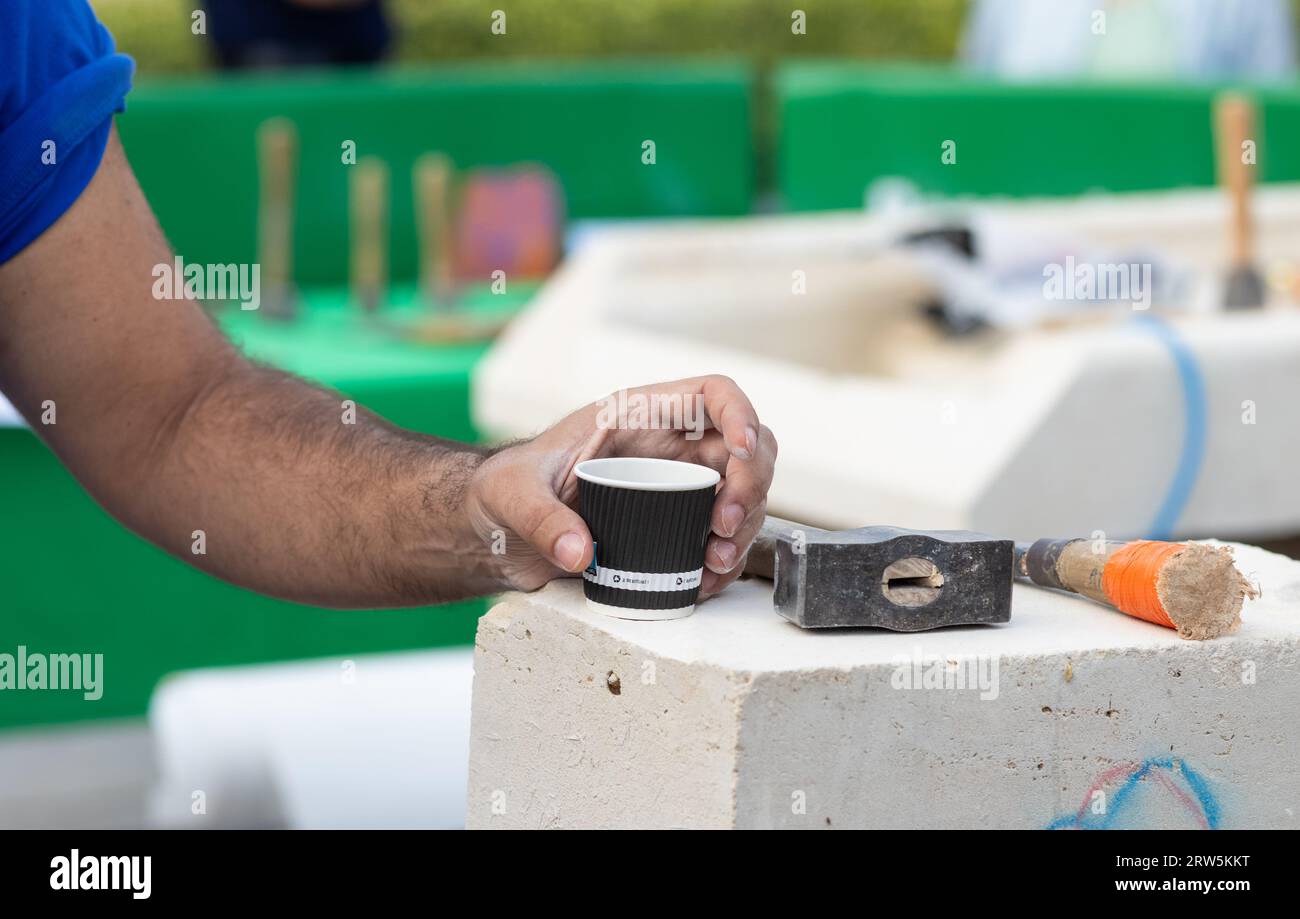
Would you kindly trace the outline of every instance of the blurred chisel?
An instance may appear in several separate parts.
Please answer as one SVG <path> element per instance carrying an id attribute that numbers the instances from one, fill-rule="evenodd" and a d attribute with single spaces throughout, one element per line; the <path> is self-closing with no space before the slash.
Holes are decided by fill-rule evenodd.
<path id="1" fill-rule="evenodd" d="M 422 156 L 416 161 L 413 178 L 416 203 L 417 230 L 419 238 L 419 280 L 421 292 L 425 300 L 440 310 L 450 309 L 455 297 L 452 236 L 453 228 L 452 193 L 453 166 L 449 157 L 440 153 L 430 153 Z"/>
<path id="2" fill-rule="evenodd" d="M 385 301 L 388 281 L 389 225 L 389 172 L 386 162 L 376 157 L 362 157 L 349 171 L 350 263 L 350 275 L 353 300 L 367 314 L 373 314 Z"/>
<path id="3" fill-rule="evenodd" d="M 1250 200 L 1255 164 L 1246 160 L 1244 147 L 1248 141 L 1254 141 L 1255 113 L 1253 103 L 1243 95 L 1226 93 L 1215 97 L 1214 110 L 1219 181 L 1229 197 L 1229 267 L 1225 280 L 1223 306 L 1227 310 L 1258 308 L 1265 303 L 1265 282 L 1254 263 Z"/>
<path id="4" fill-rule="evenodd" d="M 259 175 L 258 258 L 260 265 L 262 311 L 269 318 L 289 319 L 296 313 L 296 294 L 293 283 L 293 226 L 298 143 L 296 128 L 288 119 L 276 117 L 263 122 L 256 133 Z"/>

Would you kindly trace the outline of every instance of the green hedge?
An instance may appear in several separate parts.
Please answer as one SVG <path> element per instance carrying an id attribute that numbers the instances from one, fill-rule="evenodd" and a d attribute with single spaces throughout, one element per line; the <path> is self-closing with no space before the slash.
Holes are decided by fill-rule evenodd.
<path id="1" fill-rule="evenodd" d="M 512 0 L 390 0 L 389 9 L 398 29 L 397 59 L 410 62 L 499 57 L 582 57 L 663 54 L 707 54 L 744 55 L 762 66 L 783 56 L 820 55 L 878 58 L 947 59 L 954 54 L 967 0 Z M 195 0 L 96 0 L 96 13 L 115 35 L 120 48 L 136 58 L 143 76 L 199 70 L 207 66 L 206 40 L 189 30 Z M 807 13 L 807 34 L 796 37 L 789 28 L 793 8 Z M 508 18 L 505 36 L 490 33 L 491 12 L 503 8 Z"/>

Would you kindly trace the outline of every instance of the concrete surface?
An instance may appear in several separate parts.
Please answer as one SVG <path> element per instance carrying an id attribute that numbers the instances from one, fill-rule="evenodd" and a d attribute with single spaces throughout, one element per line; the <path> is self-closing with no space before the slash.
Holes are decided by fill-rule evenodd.
<path id="1" fill-rule="evenodd" d="M 467 824 L 472 827 L 1024 827 L 1295 827 L 1300 796 L 1300 563 L 1256 548 L 1236 545 L 1238 565 L 1263 588 L 1261 599 L 1247 603 L 1237 635 L 1199 644 L 1079 598 L 1017 584 L 1011 623 L 913 634 L 866 631 L 804 632 L 774 615 L 766 582 L 743 580 L 678 622 L 631 622 L 587 611 L 578 581 L 557 582 L 532 595 L 509 595 L 481 620 L 476 645 Z"/>

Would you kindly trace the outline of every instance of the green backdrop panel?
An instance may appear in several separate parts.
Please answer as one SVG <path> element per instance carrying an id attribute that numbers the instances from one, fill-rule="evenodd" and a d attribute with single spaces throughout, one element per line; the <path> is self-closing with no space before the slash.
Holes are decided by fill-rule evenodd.
<path id="1" fill-rule="evenodd" d="M 542 64 L 538 65 L 457 66 L 433 70 L 336 71 L 295 75 L 223 77 L 138 85 L 118 126 L 132 164 L 173 245 L 187 260 L 207 263 L 254 262 L 258 187 L 255 139 L 257 126 L 270 116 L 284 116 L 296 123 L 300 144 L 295 249 L 299 283 L 343 283 L 347 264 L 347 166 L 342 163 L 342 144 L 353 140 L 358 156 L 380 156 L 390 165 L 392 196 L 391 259 L 394 278 L 414 278 L 417 246 L 412 205 L 411 167 L 418 156 L 433 149 L 448 153 L 460 168 L 539 162 L 554 172 L 565 191 L 569 216 L 580 218 L 740 214 L 748 211 L 753 195 L 749 70 L 737 65 Z M 655 142 L 655 163 L 643 164 L 643 141 Z"/>
<path id="2" fill-rule="evenodd" d="M 226 308 L 219 317 L 226 334 L 251 358 L 335 388 L 396 424 L 446 438 L 472 442 L 480 437 L 471 420 L 469 387 L 472 368 L 489 349 L 489 342 L 431 345 L 410 341 L 398 331 L 424 313 L 411 286 L 394 287 L 387 305 L 372 318 L 360 313 L 342 288 L 321 288 L 310 291 L 298 316 L 291 323 L 268 320 L 259 312 Z M 476 316 L 507 316 L 521 309 L 539 285 L 516 282 L 509 285 L 507 294 L 493 295 L 485 285 L 463 290 L 457 308 Z"/>
<path id="3" fill-rule="evenodd" d="M 792 209 L 859 208 L 867 185 L 881 176 L 901 176 L 928 193 L 1021 196 L 1078 194 L 1101 189 L 1120 191 L 1211 185 L 1215 179 L 1211 115 L 1212 86 L 1093 83 L 1004 84 L 943 69 L 901 66 L 885 67 L 845 63 L 784 65 L 775 79 L 780 118 L 779 171 L 784 203 Z M 1300 180 L 1300 161 L 1280 154 L 1300 143 L 1300 90 L 1281 86 L 1255 90 L 1261 109 L 1260 180 Z M 955 142 L 955 163 L 943 162 L 944 142 Z"/>

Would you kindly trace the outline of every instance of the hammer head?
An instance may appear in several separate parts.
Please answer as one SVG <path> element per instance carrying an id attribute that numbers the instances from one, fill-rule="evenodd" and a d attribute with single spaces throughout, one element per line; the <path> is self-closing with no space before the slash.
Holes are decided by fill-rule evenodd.
<path id="1" fill-rule="evenodd" d="M 774 604 L 778 613 L 802 628 L 871 627 L 910 632 L 957 625 L 1007 622 L 1010 618 L 1014 549 L 1014 542 L 968 531 L 921 531 L 879 526 L 843 531 L 793 528 L 774 534 Z"/>

